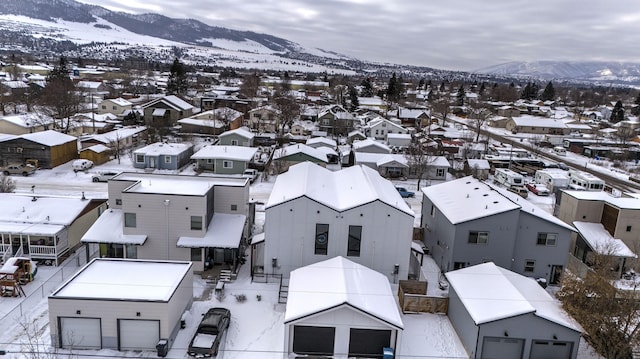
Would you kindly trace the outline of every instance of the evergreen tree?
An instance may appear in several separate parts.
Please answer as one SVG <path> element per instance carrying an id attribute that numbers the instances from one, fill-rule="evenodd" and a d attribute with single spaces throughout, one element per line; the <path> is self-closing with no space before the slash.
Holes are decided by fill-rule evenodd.
<path id="1" fill-rule="evenodd" d="M 484 95 L 484 94 L 486 90 L 485 84 L 483 81 L 483 84 L 482 82 L 478 91 L 478 93 L 480 96 Z"/>
<path id="2" fill-rule="evenodd" d="M 544 90 L 542 94 L 540 99 L 543 101 L 551 101 L 555 99 L 555 90 L 553 86 L 551 81 L 549 81 Z"/>
<path id="3" fill-rule="evenodd" d="M 614 107 L 611 113 L 610 120 L 613 123 L 617 123 L 624 120 L 624 109 L 621 101 L 619 99 L 614 106 Z"/>
<path id="4" fill-rule="evenodd" d="M 393 73 L 393 74 L 389 81 L 386 92 L 387 100 L 391 102 L 397 103 L 400 97 L 400 86 L 397 78 L 395 73 Z"/>
<path id="5" fill-rule="evenodd" d="M 638 116 L 640 115 L 640 92 L 639 92 L 634 102 L 634 104 L 637 106 L 633 107 L 632 111 L 631 111 L 633 115 Z"/>
<path id="6" fill-rule="evenodd" d="M 456 99 L 457 99 L 456 104 L 458 106 L 464 106 L 465 100 L 465 90 L 463 85 L 460 85 L 460 86 L 457 92 Z"/>
<path id="7" fill-rule="evenodd" d="M 441 83 L 439 89 L 440 92 L 445 92 L 445 90 L 446 90 L 444 81 L 442 82 Z"/>
<path id="8" fill-rule="evenodd" d="M 167 84 L 167 93 L 174 95 L 186 94 L 188 87 L 187 77 L 187 73 L 185 68 L 183 64 L 176 57 L 170 69 L 170 73 L 169 78 Z"/>
<path id="9" fill-rule="evenodd" d="M 362 92 L 362 96 L 365 97 L 373 97 L 374 93 L 373 84 L 372 86 L 371 80 L 368 76 L 367 78 L 363 79 L 361 83 L 362 88 L 363 86 Z"/>
<path id="10" fill-rule="evenodd" d="M 531 95 L 531 84 L 530 81 L 523 89 L 520 98 L 523 99 L 528 100 Z"/>
<path id="11" fill-rule="evenodd" d="M 357 91 L 354 86 L 349 86 L 348 92 L 349 90 L 350 107 L 350 111 L 354 111 L 358 109 L 359 105 L 358 95 Z"/>

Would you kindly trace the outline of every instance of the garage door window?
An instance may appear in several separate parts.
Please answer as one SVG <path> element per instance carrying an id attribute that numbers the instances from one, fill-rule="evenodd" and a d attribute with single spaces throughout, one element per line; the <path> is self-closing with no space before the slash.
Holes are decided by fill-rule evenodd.
<path id="1" fill-rule="evenodd" d="M 330 356 L 334 354 L 335 331 L 335 327 L 294 326 L 293 351 L 298 354 L 317 355 L 325 355 Z"/>

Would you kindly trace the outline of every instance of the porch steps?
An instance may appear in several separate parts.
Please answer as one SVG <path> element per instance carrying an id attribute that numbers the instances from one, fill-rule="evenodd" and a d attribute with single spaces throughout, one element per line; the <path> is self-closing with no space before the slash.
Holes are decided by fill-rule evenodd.
<path id="1" fill-rule="evenodd" d="M 224 281 L 225 282 L 230 282 L 232 279 L 232 272 L 231 270 L 223 269 L 224 270 L 220 270 L 220 280 Z"/>

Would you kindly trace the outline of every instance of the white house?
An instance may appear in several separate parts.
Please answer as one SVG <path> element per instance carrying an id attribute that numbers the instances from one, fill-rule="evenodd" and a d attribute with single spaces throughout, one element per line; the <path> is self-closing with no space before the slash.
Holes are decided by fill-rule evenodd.
<path id="1" fill-rule="evenodd" d="M 392 183 L 382 177 L 375 171 L 363 166 L 355 166 L 334 172 L 309 162 L 291 166 L 288 172 L 278 176 L 266 206 L 265 221 L 264 263 L 253 263 L 268 273 L 280 273 L 287 277 L 292 270 L 338 256 L 342 256 L 382 273 L 390 280 L 407 279 L 409 272 L 410 253 L 413 229 L 414 213 L 408 205 L 400 196 Z"/>
<path id="2" fill-rule="evenodd" d="M 367 137 L 375 138 L 377 140 L 386 140 L 388 134 L 409 134 L 409 130 L 400 125 L 382 117 L 378 117 L 370 121 L 365 125 L 361 129 Z"/>
<path id="3" fill-rule="evenodd" d="M 172 346 L 180 328 L 182 314 L 190 308 L 193 300 L 193 278 L 191 262 L 126 260 L 97 258 L 90 262 L 51 294 L 48 299 L 51 345 L 58 348 L 76 349 L 155 350 L 160 339 L 166 340 L 169 348 Z"/>
<path id="4" fill-rule="evenodd" d="M 289 283 L 289 290 L 284 321 L 285 327 L 285 352 L 289 354 L 330 356 L 345 352 L 350 357 L 379 357 L 385 348 L 397 348 L 403 328 L 403 323 L 394 294 L 386 277 L 380 273 L 342 257 L 338 256 L 327 260 L 306 266 L 292 271 Z"/>
<path id="5" fill-rule="evenodd" d="M 381 153 L 391 153 L 391 149 L 385 144 L 374 140 L 368 137 L 367 139 L 360 141 L 353 142 L 352 147 L 353 145 L 353 151 L 358 152 Z"/>
<path id="6" fill-rule="evenodd" d="M 549 294 L 534 280 L 497 266 L 493 262 L 489 262 L 446 273 L 445 275 L 450 284 L 448 316 L 459 337 L 471 358 L 521 358 L 540 359 L 555 358 L 576 359 L 582 328 L 567 314 L 562 310 L 560 303 Z"/>

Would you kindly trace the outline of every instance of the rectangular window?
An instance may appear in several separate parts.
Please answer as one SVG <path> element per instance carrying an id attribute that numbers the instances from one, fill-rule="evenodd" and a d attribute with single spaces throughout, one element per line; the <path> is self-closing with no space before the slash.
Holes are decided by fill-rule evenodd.
<path id="1" fill-rule="evenodd" d="M 191 248 L 191 261 L 198 262 L 202 261 L 202 249 L 200 248 Z"/>
<path id="2" fill-rule="evenodd" d="M 475 244 L 486 244 L 488 241 L 488 232 L 484 232 L 472 231 L 470 233 L 469 231 L 469 236 L 468 243 Z"/>
<path id="3" fill-rule="evenodd" d="M 347 252 L 347 256 L 353 256 L 358 257 L 360 256 L 361 238 L 362 230 L 362 226 L 349 226 L 348 245 Z"/>
<path id="4" fill-rule="evenodd" d="M 445 174 L 445 170 L 443 168 L 440 168 L 436 169 L 436 176 L 439 177 L 443 177 Z"/>
<path id="5" fill-rule="evenodd" d="M 207 159 L 206 160 L 207 165 L 208 164 L 212 164 L 213 163 L 213 159 L 209 158 Z"/>
<path id="6" fill-rule="evenodd" d="M 116 199 L 115 202 L 116 205 L 122 205 L 122 199 Z"/>
<path id="7" fill-rule="evenodd" d="M 190 226 L 191 230 L 202 230 L 203 227 L 202 216 L 191 216 L 190 219 Z"/>
<path id="8" fill-rule="evenodd" d="M 171 160 L 171 156 L 164 156 L 164 161 L 165 163 L 169 163 L 173 162 Z"/>
<path id="9" fill-rule="evenodd" d="M 538 233 L 537 241 L 537 245 L 554 246 L 556 245 L 557 235 L 556 233 Z"/>
<path id="10" fill-rule="evenodd" d="M 117 106 L 112 106 L 112 110 L 115 110 L 113 111 L 117 110 Z"/>
<path id="11" fill-rule="evenodd" d="M 104 110 L 106 110 L 107 106 L 105 105 L 101 105 L 101 108 Z"/>
<path id="12" fill-rule="evenodd" d="M 525 261 L 524 272 L 534 272 L 535 270 L 535 260 L 527 260 Z"/>
<path id="13" fill-rule="evenodd" d="M 135 228 L 136 226 L 136 213 L 124 213 L 124 222 L 125 222 L 124 226 L 130 228 Z"/>
<path id="14" fill-rule="evenodd" d="M 144 154 L 136 154 L 136 162 L 139 163 L 144 163 L 145 159 L 145 158 Z"/>
<path id="15" fill-rule="evenodd" d="M 238 144 L 238 140 L 231 140 L 231 145 L 237 146 Z"/>
<path id="16" fill-rule="evenodd" d="M 233 168 L 233 162 L 231 161 L 224 160 L 223 163 L 223 168 Z"/>
<path id="17" fill-rule="evenodd" d="M 632 226 L 626 226 L 626 232 L 631 232 Z"/>
<path id="18" fill-rule="evenodd" d="M 230 208 L 232 212 L 233 211 L 237 211 L 238 207 L 237 204 L 231 204 Z"/>
<path id="19" fill-rule="evenodd" d="M 328 247 L 328 238 L 329 224 L 316 224 L 315 243 L 315 247 L 314 254 L 319 255 L 327 255 Z"/>

